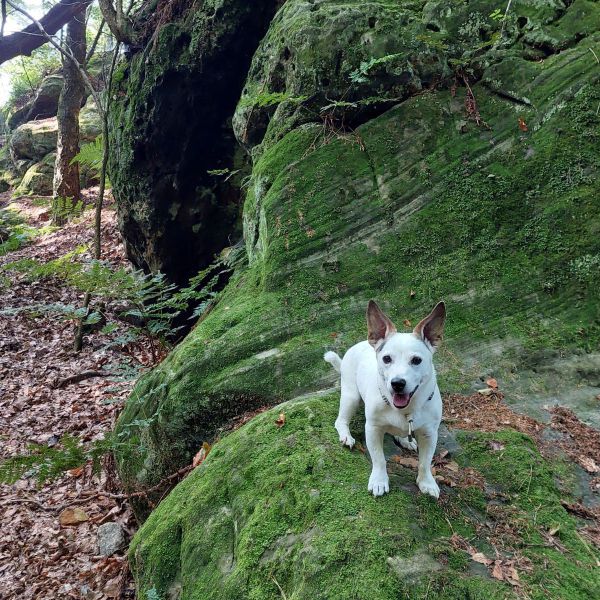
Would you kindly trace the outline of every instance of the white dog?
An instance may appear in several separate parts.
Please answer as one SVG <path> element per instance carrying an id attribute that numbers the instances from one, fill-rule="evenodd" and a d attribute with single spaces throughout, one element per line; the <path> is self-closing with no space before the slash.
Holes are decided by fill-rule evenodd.
<path id="1" fill-rule="evenodd" d="M 419 460 L 417 484 L 421 492 L 439 498 L 439 487 L 431 472 L 431 463 L 435 451 L 442 412 L 442 403 L 432 359 L 435 350 L 442 338 L 445 316 L 445 305 L 440 301 L 428 316 L 415 327 L 412 333 L 398 333 L 392 321 L 385 315 L 374 301 L 370 301 L 367 310 L 368 341 L 360 342 L 349 349 L 342 360 L 335 352 L 327 352 L 324 357 L 341 375 L 341 397 L 338 417 L 335 424 L 341 442 L 352 448 L 355 442 L 349 430 L 349 424 L 357 409 L 362 398 L 365 404 L 366 423 L 365 427 L 366 441 L 372 463 L 372 470 L 367 488 L 377 497 L 389 491 L 389 480 L 383 448 L 384 433 L 395 435 L 396 441 L 406 448 L 415 449 L 413 433 L 418 445 Z"/>

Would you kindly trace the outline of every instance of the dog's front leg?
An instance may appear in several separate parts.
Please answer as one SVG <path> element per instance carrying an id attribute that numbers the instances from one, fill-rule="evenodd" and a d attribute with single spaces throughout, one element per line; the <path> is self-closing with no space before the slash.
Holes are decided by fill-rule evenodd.
<path id="1" fill-rule="evenodd" d="M 440 491 L 431 471 L 431 464 L 436 447 L 438 434 L 436 430 L 423 430 L 416 432 L 419 457 L 417 484 L 421 492 L 432 496 L 438 499 Z"/>
<path id="2" fill-rule="evenodd" d="M 383 449 L 384 430 L 380 427 L 371 425 L 367 422 L 365 429 L 367 446 L 372 462 L 372 471 L 369 480 L 368 489 L 375 496 L 380 496 L 389 491 L 389 479 L 386 467 L 386 461 Z"/>

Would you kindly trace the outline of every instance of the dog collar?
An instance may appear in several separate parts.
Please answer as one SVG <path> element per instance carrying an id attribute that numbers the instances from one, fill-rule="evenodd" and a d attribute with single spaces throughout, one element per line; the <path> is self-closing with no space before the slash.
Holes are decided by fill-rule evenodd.
<path id="1" fill-rule="evenodd" d="M 413 430 L 413 425 L 414 427 L 412 415 L 408 415 L 407 417 L 408 427 L 408 438 L 409 442 L 413 442 L 415 438 L 414 439 Z M 393 437 L 394 444 L 398 447 L 402 447 L 401 444 L 396 441 L 395 437 Z M 427 400 L 427 402 L 431 400 L 433 397 L 435 391 L 430 394 L 430 395 Z"/>

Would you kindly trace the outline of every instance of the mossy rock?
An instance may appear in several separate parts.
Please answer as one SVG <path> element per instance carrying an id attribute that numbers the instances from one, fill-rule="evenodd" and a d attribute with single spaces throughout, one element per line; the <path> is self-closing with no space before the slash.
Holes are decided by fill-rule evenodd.
<path id="1" fill-rule="evenodd" d="M 410 96 L 456 85 L 465 76 L 473 80 L 486 68 L 508 55 L 525 56 L 541 46 L 535 37 L 550 29 L 561 38 L 561 44 L 547 47 L 548 52 L 558 51 L 594 32 L 593 24 L 598 12 L 597 7 L 571 8 L 568 14 L 589 15 L 592 25 L 577 29 L 571 22 L 563 27 L 560 19 L 564 12 L 564 4 L 555 0 L 539 0 L 533 8 L 528 1 L 514 1 L 505 17 L 497 18 L 497 4 L 492 0 L 475 0 L 470 2 L 373 0 L 368 2 L 353 0 L 288 0 L 275 18 L 255 55 L 233 122 L 237 138 L 248 148 L 264 143 L 271 144 L 302 123 L 326 121 L 343 130 L 357 125 Z"/>
<path id="2" fill-rule="evenodd" d="M 182 285 L 213 261 L 214 257 L 239 234 L 240 184 L 246 163 L 234 139 L 230 121 L 253 54 L 275 10 L 277 0 L 207 0 L 193 4 L 177 20 L 160 26 L 144 48 L 119 65 L 115 74 L 117 95 L 111 105 L 111 151 L 109 171 L 128 254 L 137 267 L 165 274 L 170 280 Z M 152 14 L 154 7 L 151 3 L 139 19 Z"/>
<path id="3" fill-rule="evenodd" d="M 400 325 L 405 319 L 415 323 L 442 297 L 448 304 L 447 344 L 438 357 L 442 391 L 470 391 L 493 373 L 499 380 L 510 401 L 539 416 L 545 403 L 573 403 L 581 417 L 599 426 L 596 402 L 600 369 L 600 290 L 597 284 L 600 266 L 600 223 L 598 207 L 599 75 L 590 48 L 598 47 L 599 33 L 541 61 L 530 61 L 515 52 L 488 66 L 472 89 L 483 125 L 465 112 L 465 88 L 417 95 L 346 133 L 314 123 L 303 124 L 264 148 L 254 165 L 244 209 L 244 233 L 249 265 L 237 271 L 214 308 L 158 368 L 141 379 L 118 422 L 117 464 L 125 486 L 131 491 L 153 485 L 188 462 L 204 441 L 213 439 L 232 416 L 335 384 L 335 376 L 321 358 L 325 348 L 343 350 L 365 337 L 364 310 L 369 297 L 378 299 Z M 579 353 L 590 365 L 583 377 L 574 359 L 566 372 L 563 357 Z M 149 504 L 138 497 L 136 509 L 140 519 L 148 515 Z"/>
<path id="4" fill-rule="evenodd" d="M 63 87 L 64 80 L 62 74 L 50 74 L 41 81 L 40 85 L 33 98 L 22 107 L 12 112 L 7 119 L 7 124 L 10 129 L 14 129 L 25 122 L 53 117 L 57 114 L 59 98 Z"/>
<path id="5" fill-rule="evenodd" d="M 26 172 L 18 186 L 15 190 L 14 194 L 19 196 L 32 195 L 48 196 L 53 194 L 53 184 L 54 168 L 56 157 L 56 152 L 51 152 L 44 157 L 43 160 L 32 165 Z"/>
<path id="6" fill-rule="evenodd" d="M 596 597 L 600 591 L 600 575 L 594 567 L 594 557 L 577 536 L 575 521 L 561 505 L 552 466 L 542 459 L 529 438 L 512 430 L 493 434 L 460 434 L 462 451 L 453 457 L 462 467 L 476 468 L 492 491 L 494 510 L 485 512 L 490 499 L 480 487 L 443 487 L 440 502 L 419 493 L 414 483 L 415 471 L 390 463 L 391 492 L 377 499 L 366 492 L 370 466 L 365 454 L 340 447 L 333 425 L 337 410 L 337 394 L 288 402 L 260 415 L 216 444 L 206 460 L 172 491 L 137 533 L 128 552 L 140 599 L 154 589 L 160 598 L 213 600 L 356 599 L 396 600 L 400 598 L 458 599 L 518 598 L 510 584 L 493 579 L 488 570 L 451 542 L 458 537 L 469 540 L 474 549 L 494 559 L 494 545 L 504 558 L 511 558 L 517 546 L 521 563 L 528 567 L 520 572 L 520 587 L 532 600 L 553 597 L 573 600 Z M 544 545 L 543 533 L 560 526 L 560 541 L 566 552 Z M 494 530 L 509 524 L 515 539 L 494 535 Z M 492 438 L 506 449 L 501 453 L 490 450 Z M 279 427 L 274 423 L 283 411 L 286 425 Z"/>
<path id="7" fill-rule="evenodd" d="M 12 133 L 10 140 L 10 153 L 14 164 L 19 161 L 26 160 L 39 162 L 49 153 L 56 150 L 58 126 L 56 117 L 27 122 L 19 127 Z M 80 113 L 80 139 L 82 143 L 94 140 L 101 133 L 101 122 L 99 114 L 94 104 L 89 101 Z"/>

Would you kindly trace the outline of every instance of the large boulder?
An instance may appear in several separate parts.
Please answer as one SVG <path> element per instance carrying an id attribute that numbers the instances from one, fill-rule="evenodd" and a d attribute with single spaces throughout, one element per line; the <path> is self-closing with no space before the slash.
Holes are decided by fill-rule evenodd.
<path id="1" fill-rule="evenodd" d="M 486 44 L 476 55 L 479 81 L 469 69 L 470 62 L 460 63 L 457 84 L 414 95 L 350 131 L 316 118 L 287 131 L 273 114 L 265 134 L 255 158 L 244 209 L 244 233 L 249 265 L 238 269 L 214 308 L 159 367 L 141 379 L 117 423 L 117 464 L 127 491 L 137 491 L 154 486 L 189 462 L 202 443 L 218 436 L 229 419 L 260 407 L 333 385 L 336 377 L 321 358 L 328 346 L 342 351 L 365 337 L 364 312 L 368 298 L 377 298 L 398 321 L 416 322 L 442 297 L 448 302 L 448 343 L 439 357 L 442 390 L 453 391 L 477 389 L 492 372 L 523 410 L 543 417 L 543 405 L 557 401 L 574 406 L 583 418 L 600 426 L 597 408 L 591 400 L 598 392 L 600 327 L 598 177 L 599 73 L 591 52 L 600 35 L 576 36 L 569 13 L 584 4 L 591 20 L 597 16 L 598 4 L 576 1 L 565 11 L 558 2 L 516 3 L 504 27 L 528 29 L 551 26 L 556 35 L 571 35 L 568 48 L 544 48 L 544 60 L 530 60 L 534 48 L 516 33 L 510 46 L 501 51 Z M 490 17 L 497 5 L 492 2 L 473 3 L 462 27 L 495 38 L 503 24 Z M 442 31 L 441 3 L 426 3 L 422 22 Z M 366 19 L 355 23 L 373 38 L 402 36 L 403 25 L 373 31 Z M 136 495 L 137 515 L 143 519 L 164 490 L 154 489 L 148 496 Z M 315 48 L 319 50 L 319 8 L 333 3 L 313 3 Z M 294 0 L 289 0 L 274 25 L 281 27 L 281 14 L 293 15 Z M 174 244 L 172 256 L 180 258 L 183 246 Z M 254 63 L 264 63 L 262 46 Z M 302 86 L 292 93 L 308 95 Z M 245 88 L 257 89 L 254 79 Z"/>
<path id="2" fill-rule="evenodd" d="M 56 118 L 49 118 L 41 120 L 29 122 L 18 127 L 13 133 L 10 139 L 10 151 L 14 162 L 21 160 L 39 161 L 50 152 L 56 149 L 57 133 L 57 123 Z"/>
<path id="3" fill-rule="evenodd" d="M 57 119 L 53 117 L 36 121 L 31 121 L 20 126 L 12 133 L 9 144 L 10 151 L 13 162 L 16 166 L 19 161 L 25 160 L 34 162 L 41 161 L 48 153 L 56 150 L 58 130 Z M 101 132 L 101 122 L 99 114 L 93 102 L 89 102 L 80 112 L 80 139 L 82 143 L 89 142 L 95 139 Z"/>
<path id="4" fill-rule="evenodd" d="M 34 120 L 38 120 L 56 116 L 58 107 L 58 103 L 64 80 L 62 74 L 52 74 L 43 79 L 37 91 L 32 99 L 21 107 L 10 114 L 7 119 L 7 124 L 10 129 L 14 129 L 23 123 Z"/>
<path id="5" fill-rule="evenodd" d="M 422 598 L 452 600 L 517 599 L 521 590 L 530 598 L 596 598 L 600 590 L 600 578 L 593 552 L 582 543 L 575 520 L 560 503 L 569 497 L 554 482 L 570 475 L 563 462 L 544 460 L 529 437 L 511 430 L 488 434 L 457 432 L 453 446 L 451 469 L 437 468 L 454 487 L 443 485 L 440 502 L 417 492 L 414 469 L 390 460 L 390 494 L 376 499 L 366 492 L 370 466 L 364 453 L 339 446 L 333 424 L 337 408 L 337 394 L 291 401 L 261 415 L 217 443 L 206 460 L 163 501 L 135 536 L 128 555 L 140 598 L 224 600 L 281 600 L 330 600 Z M 275 425 L 281 412 L 286 416 L 283 427 Z M 398 457 L 410 466 L 410 456 Z M 390 442 L 386 453 L 395 452 Z"/>
<path id="6" fill-rule="evenodd" d="M 52 195 L 53 191 L 53 182 L 54 168 L 56 157 L 56 152 L 50 152 L 42 160 L 29 167 L 25 173 L 14 193 L 19 196 L 28 195 L 36 195 L 45 196 Z"/>
<path id="7" fill-rule="evenodd" d="M 130 259 L 141 269 L 164 272 L 173 282 L 185 283 L 202 268 L 211 263 L 215 255 L 239 235 L 240 177 L 231 177 L 244 166 L 231 130 L 230 120 L 244 82 L 252 55 L 265 31 L 277 4 L 277 0 L 260 0 L 250 3 L 239 0 L 208 0 L 186 13 L 179 21 L 161 25 L 143 50 L 119 66 L 116 75 L 118 87 L 111 111 L 111 158 L 109 168 L 122 231 Z"/>

